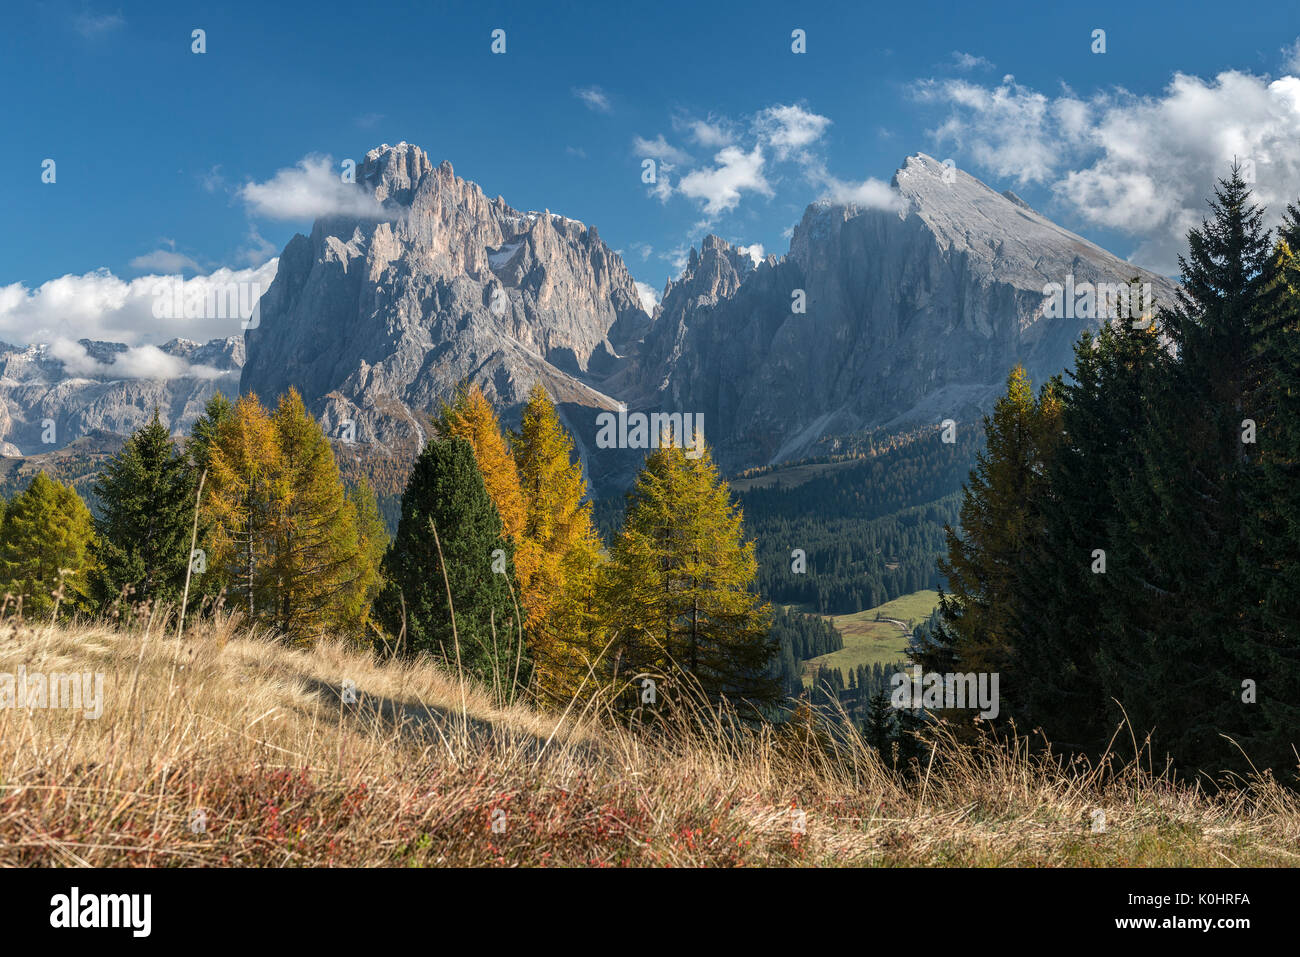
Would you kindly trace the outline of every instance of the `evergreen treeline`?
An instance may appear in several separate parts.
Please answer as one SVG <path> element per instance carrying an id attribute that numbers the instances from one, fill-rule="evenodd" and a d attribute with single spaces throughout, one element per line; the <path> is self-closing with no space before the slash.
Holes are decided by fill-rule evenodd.
<path id="1" fill-rule="evenodd" d="M 909 441 L 891 444 L 868 456 L 824 468 L 811 477 L 793 486 L 778 482 L 739 493 L 749 523 L 756 525 L 771 519 L 793 519 L 806 516 L 816 519 L 849 518 L 868 520 L 890 515 L 904 509 L 933 501 L 959 490 L 970 464 L 984 437 L 974 428 L 957 428 L 952 443 L 943 442 L 939 429 L 909 435 Z"/>
<path id="2" fill-rule="evenodd" d="M 937 589 L 943 581 L 935 563 L 944 550 L 945 526 L 956 523 L 961 493 L 955 491 L 939 500 L 875 519 L 844 517 L 772 517 L 747 522 L 759 545 L 758 589 L 768 600 L 800 606 L 820 614 L 849 614 L 878 606 L 900 596 L 924 589 Z M 797 571 L 793 551 L 802 549 L 804 571 Z M 802 486 L 787 493 L 793 497 L 802 491 Z"/>
<path id="3" fill-rule="evenodd" d="M 35 475 L 26 489 L 6 504 L 0 526 L 0 582 L 5 591 L 4 609 L 20 615 L 39 616 L 74 613 L 91 607 L 89 575 L 94 566 L 92 551 L 93 529 L 90 512 L 73 489 L 49 477 L 42 471 Z"/>
<path id="4" fill-rule="evenodd" d="M 1211 773 L 1269 768 L 1293 776 L 1300 728 L 1300 376 L 1300 212 L 1290 206 L 1276 237 L 1262 227 L 1262 213 L 1236 169 L 1216 189 L 1209 219 L 1189 234 L 1178 301 L 1161 306 L 1155 323 L 1118 321 L 1080 339 L 1073 373 L 1034 392 L 1021 369 L 1011 373 L 1006 394 L 986 421 L 987 445 L 965 490 L 960 533 L 950 532 L 939 628 L 917 653 L 927 671 L 999 671 L 1002 717 L 1041 731 L 1053 745 L 1099 755 L 1126 716 L 1140 744 L 1148 733 L 1157 764 L 1168 754 L 1179 767 Z"/>
<path id="5" fill-rule="evenodd" d="M 386 540 L 372 497 L 364 485 L 347 492 L 341 483 L 328 441 L 292 390 L 270 411 L 249 395 L 233 405 L 219 393 L 211 399 L 180 449 L 157 417 L 130 437 L 102 469 L 92 488 L 99 512 L 94 518 L 77 493 L 41 472 L 7 506 L 0 527 L 0 582 L 9 594 L 9 608 L 28 616 L 102 614 L 129 619 L 184 605 L 192 612 L 224 601 L 291 641 L 309 641 L 326 634 L 363 636 L 378 583 L 379 560 Z"/>
<path id="6" fill-rule="evenodd" d="M 759 591 L 771 601 L 798 605 L 821 614 L 848 614 L 874 607 L 907 593 L 938 587 L 942 581 L 934 562 L 944 551 L 944 527 L 956 522 L 961 483 L 983 438 L 977 429 L 957 429 L 952 443 L 945 443 L 937 429 L 897 437 L 863 457 L 828 464 L 811 478 L 793 485 L 777 483 L 739 493 L 749 531 L 759 543 Z M 802 549 L 806 571 L 796 572 L 793 550 Z"/>
<path id="7" fill-rule="evenodd" d="M 902 660 L 889 664 L 859 665 L 853 668 L 843 669 L 820 665 L 814 671 L 808 693 L 810 703 L 832 719 L 842 711 L 857 724 L 864 721 L 869 717 L 871 700 L 883 691 L 887 698 L 893 689 L 893 676 L 901 671 L 910 673 L 908 661 Z"/>
<path id="8" fill-rule="evenodd" d="M 825 618 L 801 613 L 778 607 L 774 614 L 770 633 L 777 647 L 776 657 L 779 679 L 783 692 L 790 698 L 803 695 L 803 662 L 843 649 L 843 637 Z"/>

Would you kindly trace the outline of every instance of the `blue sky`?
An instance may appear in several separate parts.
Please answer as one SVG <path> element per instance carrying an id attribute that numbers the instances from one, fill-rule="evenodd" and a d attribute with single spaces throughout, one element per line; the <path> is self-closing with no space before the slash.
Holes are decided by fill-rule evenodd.
<path id="1" fill-rule="evenodd" d="M 907 154 L 922 150 L 1020 195 L 1052 218 L 1125 256 L 1170 272 L 1183 230 L 1198 217 L 1211 180 L 1238 153 L 1256 158 L 1261 196 L 1273 204 L 1300 196 L 1300 8 L 1281 4 L 1248 5 L 1228 30 L 1222 4 L 1000 4 L 997 12 L 953 3 L 729 4 L 333 4 L 122 5 L 46 2 L 27 10 L 5 10 L 0 37 L 6 139 L 0 190 L 9 240 L 0 267 L 0 338 L 19 342 L 56 307 L 72 309 L 88 336 L 106 330 L 145 342 L 162 338 L 145 324 L 100 321 L 114 298 L 103 271 L 118 284 L 183 267 L 187 275 L 263 265 L 312 221 L 250 200 L 249 184 L 265 184 L 313 156 L 360 159 L 373 146 L 407 140 L 519 209 L 549 209 L 597 226 L 639 280 L 658 290 L 707 231 L 780 255 L 806 204 L 822 196 L 871 202 Z M 642 161 L 651 152 L 667 163 L 656 192 L 642 182 Z M 43 283 L 94 274 L 64 291 L 76 302 L 66 307 Z M 489 52 L 494 28 L 506 30 L 506 54 Z M 807 53 L 791 52 L 793 29 L 806 30 Z M 206 53 L 190 52 L 195 28 L 206 30 Z M 57 162 L 54 184 L 40 181 L 46 158 Z M 1106 53 L 1091 52 L 1096 28 L 1105 29 Z"/>

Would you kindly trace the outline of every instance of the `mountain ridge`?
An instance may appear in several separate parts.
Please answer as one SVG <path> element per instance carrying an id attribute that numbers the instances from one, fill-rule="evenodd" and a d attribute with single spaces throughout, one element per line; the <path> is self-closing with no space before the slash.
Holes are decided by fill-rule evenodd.
<path id="1" fill-rule="evenodd" d="M 72 429 L 138 427 L 150 398 L 184 429 L 211 390 L 255 392 L 268 401 L 294 386 L 334 439 L 355 432 L 354 465 L 363 470 L 366 457 L 411 458 L 429 435 L 429 414 L 463 381 L 477 382 L 513 425 L 530 388 L 540 382 L 554 398 L 596 492 L 627 486 L 644 452 L 597 447 L 597 415 L 615 409 L 702 414 L 705 436 L 724 470 L 734 471 L 838 451 L 847 435 L 939 424 L 944 418 L 973 423 L 1001 390 L 1008 368 L 1021 361 L 1037 382 L 1064 369 L 1079 332 L 1100 320 L 1045 317 L 1044 290 L 1050 283 L 1123 283 L 1137 275 L 1165 300 L 1177 287 L 1059 226 L 1020 199 L 921 152 L 908 155 L 890 182 L 898 201 L 882 209 L 820 200 L 807 205 L 784 254 L 755 259 L 713 233 L 691 248 L 682 274 L 668 281 L 653 315 L 644 310 L 628 267 L 592 226 L 554 213 L 517 210 L 410 143 L 370 149 L 358 172 L 355 212 L 321 217 L 285 245 L 275 279 L 259 301 L 259 321 L 245 331 L 237 364 L 233 355 L 206 386 L 191 379 L 174 386 L 118 387 L 117 414 L 62 415 Z M 0 437 L 10 450 L 31 451 L 31 414 L 20 420 L 8 410 L 35 397 L 8 393 L 0 376 Z M 162 349 L 199 366 L 210 346 L 175 341 Z M 83 342 L 87 357 L 102 364 L 123 347 Z M 99 396 L 66 387 L 73 377 L 64 365 L 67 400 L 93 403 Z M 0 349 L 0 374 L 21 363 L 17 351 Z M 55 407 L 58 382 L 49 382 L 42 403 Z"/>

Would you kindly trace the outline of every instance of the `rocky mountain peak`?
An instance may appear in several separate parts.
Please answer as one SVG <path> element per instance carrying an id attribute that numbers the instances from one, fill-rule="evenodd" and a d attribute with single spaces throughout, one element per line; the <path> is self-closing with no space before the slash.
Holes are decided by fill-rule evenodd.
<path id="1" fill-rule="evenodd" d="M 703 239 L 699 252 L 693 246 L 689 251 L 687 265 L 681 277 L 666 284 L 662 299 L 666 310 L 669 296 L 685 297 L 695 302 L 714 301 L 733 295 L 744 280 L 755 268 L 752 258 L 715 234 L 709 234 Z"/>
<path id="2" fill-rule="evenodd" d="M 434 166 L 421 148 L 403 142 L 368 152 L 361 178 L 385 204 L 402 204 L 401 215 L 385 223 L 329 216 L 316 221 L 310 237 L 294 237 L 283 252 L 276 279 L 261 301 L 261 325 L 246 332 L 249 355 L 240 388 L 270 397 L 296 386 L 316 415 L 331 423 L 351 418 L 360 440 L 392 450 L 424 442 L 424 416 L 463 379 L 474 380 L 510 415 L 538 380 L 577 404 L 610 405 L 586 380 L 594 373 L 610 374 L 623 361 L 621 349 L 642 336 L 649 322 L 623 260 L 582 223 L 548 211 L 521 213 L 499 196 L 490 200 L 477 184 L 457 176 L 448 161 Z"/>
<path id="3" fill-rule="evenodd" d="M 428 414 L 464 380 L 478 382 L 512 426 L 531 386 L 540 382 L 555 399 L 597 493 L 624 485 L 641 461 L 635 451 L 596 448 L 595 414 L 616 407 L 702 414 L 716 458 L 726 470 L 819 454 L 857 431 L 933 425 L 945 418 L 974 422 L 1001 390 L 1008 369 L 1019 361 L 1038 383 L 1068 366 L 1080 329 L 1098 326 L 1100 317 L 1052 318 L 1045 314 L 1045 287 L 1052 283 L 1126 283 L 1135 273 L 1150 281 L 1158 301 L 1168 301 L 1175 287 L 1053 223 L 1012 192 L 998 192 L 967 173 L 920 153 L 907 157 L 892 178 L 898 201 L 883 208 L 819 201 L 807 206 L 784 255 L 759 262 L 712 233 L 690 250 L 683 274 L 667 283 L 654 319 L 646 314 L 626 266 L 590 226 L 548 210 L 521 212 L 405 142 L 368 151 L 358 179 L 393 215 L 323 217 L 282 251 L 276 277 L 260 302 L 260 322 L 242 336 L 200 344 L 177 339 L 158 347 L 170 360 L 112 343 L 83 341 L 77 353 L 40 346 L 0 347 L 0 442 L 22 451 L 42 445 L 41 422 L 56 419 L 61 437 L 95 430 L 127 434 L 160 406 L 173 429 L 191 423 L 213 391 L 255 392 L 269 403 L 293 385 L 332 436 L 344 420 L 354 423 L 358 458 L 382 462 L 408 458 L 428 438 Z M 154 369 L 179 369 L 170 379 L 148 378 Z"/>
<path id="4" fill-rule="evenodd" d="M 714 424 L 715 452 L 724 467 L 740 467 L 816 454 L 834 437 L 870 428 L 934 424 L 945 418 L 971 419 L 1000 392 L 1008 369 L 1020 361 L 1037 382 L 1068 367 L 1080 330 L 1099 325 L 1099 315 L 1062 319 L 1046 317 L 1044 289 L 1051 283 L 1126 283 L 1135 273 L 1150 282 L 1157 302 L 1168 302 L 1174 287 L 1167 279 L 1147 273 L 1048 220 L 1013 194 L 1001 194 L 965 172 L 919 152 L 906 158 L 892 179 L 900 202 L 881 208 L 825 201 L 810 203 L 794 230 L 788 256 L 753 269 L 715 236 L 690 256 L 685 274 L 665 291 L 659 316 L 641 352 L 644 368 L 637 382 L 649 396 L 642 402 L 701 412 Z M 802 290 L 803 313 L 792 310 L 793 291 Z"/>
<path id="5" fill-rule="evenodd" d="M 376 198 L 382 203 L 392 201 L 405 205 L 409 205 L 421 181 L 433 168 L 427 154 L 417 146 L 402 142 L 394 146 L 384 144 L 367 152 L 360 176 L 361 182 L 374 189 Z M 452 175 L 450 163 L 444 163 L 448 175 Z"/>

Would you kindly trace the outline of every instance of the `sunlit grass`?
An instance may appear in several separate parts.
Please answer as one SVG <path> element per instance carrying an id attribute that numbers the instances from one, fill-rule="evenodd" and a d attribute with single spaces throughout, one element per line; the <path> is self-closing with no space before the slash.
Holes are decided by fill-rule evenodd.
<path id="1" fill-rule="evenodd" d="M 985 743 L 968 749 L 940 736 L 933 765 L 906 777 L 894 773 L 852 732 L 842 739 L 803 725 L 744 729 L 703 708 L 668 699 L 658 731 L 630 730 L 581 699 L 564 715 L 494 702 L 487 692 L 428 662 L 377 662 L 365 651 L 333 642 L 297 651 L 224 622 L 200 622 L 182 641 L 155 621 L 127 630 L 9 625 L 0 635 L 0 671 L 103 671 L 105 713 L 97 720 L 61 710 L 0 709 L 0 865 L 190 866 L 467 865 L 882 865 L 1072 866 L 1296 863 L 1300 814 L 1295 795 L 1266 780 L 1216 798 L 1114 757 L 1095 770 Z M 356 684 L 358 703 L 345 705 L 338 694 L 345 680 Z M 1106 831 L 1091 831 L 1092 813 L 1104 808 Z"/>

